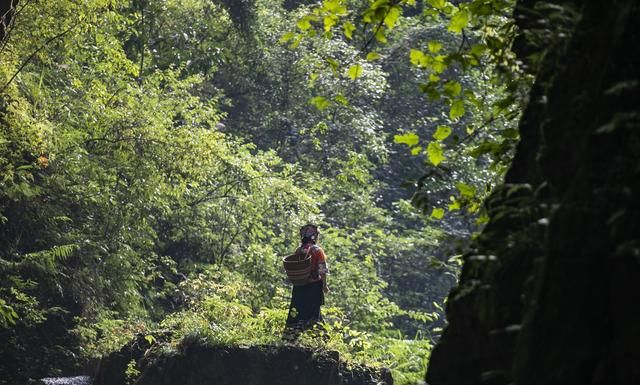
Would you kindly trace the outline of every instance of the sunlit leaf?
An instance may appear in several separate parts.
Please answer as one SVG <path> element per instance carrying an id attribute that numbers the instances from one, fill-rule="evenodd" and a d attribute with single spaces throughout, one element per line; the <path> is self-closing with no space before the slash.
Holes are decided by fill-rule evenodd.
<path id="1" fill-rule="evenodd" d="M 356 28 L 353 24 L 349 22 L 345 22 L 343 25 L 344 34 L 348 39 L 352 39 L 352 35 Z"/>
<path id="2" fill-rule="evenodd" d="M 149 344 L 153 344 L 156 340 L 154 336 L 152 335 L 148 335 L 144 336 L 144 338 Z"/>
<path id="3" fill-rule="evenodd" d="M 465 113 L 464 103 L 463 100 L 458 99 L 453 102 L 451 106 L 449 115 L 452 120 L 456 120 L 463 116 Z"/>
<path id="4" fill-rule="evenodd" d="M 382 43 L 387 43 L 387 39 L 385 33 L 385 28 L 381 27 L 377 29 L 375 35 L 376 40 Z"/>
<path id="5" fill-rule="evenodd" d="M 392 6 L 389 10 L 384 20 L 384 24 L 386 25 L 388 29 L 393 29 L 398 19 L 401 15 L 402 12 L 402 8 L 396 5 L 397 6 Z"/>
<path id="6" fill-rule="evenodd" d="M 330 31 L 333 26 L 337 23 L 337 18 L 335 17 L 328 16 L 323 19 L 324 25 L 324 29 L 326 32 Z"/>
<path id="7" fill-rule="evenodd" d="M 297 26 L 300 30 L 305 31 L 311 28 L 311 23 L 309 19 L 305 17 L 305 18 L 300 19 L 297 23 Z"/>
<path id="8" fill-rule="evenodd" d="M 429 42 L 428 43 L 428 50 L 433 53 L 437 53 L 442 49 L 443 45 L 442 43 L 435 41 L 431 41 Z"/>
<path id="9" fill-rule="evenodd" d="M 410 63 L 416 66 L 420 65 L 425 55 L 422 51 L 415 49 L 411 49 L 410 52 Z"/>
<path id="10" fill-rule="evenodd" d="M 434 57 L 432 62 L 431 63 L 432 68 L 435 73 L 442 73 L 447 68 L 447 64 L 445 62 L 446 56 L 440 55 L 435 57 Z"/>
<path id="11" fill-rule="evenodd" d="M 444 7 L 446 3 L 446 1 L 444 0 L 427 0 L 427 3 L 433 7 L 437 9 L 442 10 Z"/>
<path id="12" fill-rule="evenodd" d="M 348 76 L 353 80 L 355 80 L 362 75 L 363 71 L 363 67 L 359 64 L 355 64 L 350 67 L 347 72 Z"/>
<path id="13" fill-rule="evenodd" d="M 439 165 L 445 158 L 443 154 L 443 150 L 439 142 L 429 142 L 427 149 L 428 160 L 435 166 Z"/>
<path id="14" fill-rule="evenodd" d="M 461 9 L 452 16 L 450 22 L 448 26 L 448 30 L 455 33 L 461 33 L 464 28 L 468 26 L 469 20 L 469 11 L 465 9 Z"/>
<path id="15" fill-rule="evenodd" d="M 419 137 L 417 134 L 409 132 L 401 135 L 394 135 L 394 142 L 400 144 L 405 144 L 409 146 L 410 147 L 416 146 L 419 142 Z"/>
<path id="16" fill-rule="evenodd" d="M 445 213 L 444 209 L 440 208 L 433 208 L 433 209 L 430 216 L 431 218 L 439 220 L 443 218 Z"/>
<path id="17" fill-rule="evenodd" d="M 332 13 L 336 15 L 342 15 L 346 14 L 347 10 L 345 6 L 341 4 L 342 3 L 338 0 L 324 0 L 323 4 L 323 8 L 328 12 Z"/>
<path id="18" fill-rule="evenodd" d="M 451 134 L 452 130 L 449 126 L 438 126 L 436 132 L 433 134 L 433 138 L 437 140 L 438 141 L 442 141 L 446 139 Z"/>
<path id="19" fill-rule="evenodd" d="M 381 55 L 375 52 L 369 52 L 367 55 L 366 60 L 369 61 L 373 61 L 377 60 L 381 58 Z"/>
<path id="20" fill-rule="evenodd" d="M 472 198 L 475 196 L 476 192 L 476 188 L 474 187 L 461 182 L 455 184 L 456 188 L 460 193 L 461 195 L 462 196 L 466 198 Z"/>

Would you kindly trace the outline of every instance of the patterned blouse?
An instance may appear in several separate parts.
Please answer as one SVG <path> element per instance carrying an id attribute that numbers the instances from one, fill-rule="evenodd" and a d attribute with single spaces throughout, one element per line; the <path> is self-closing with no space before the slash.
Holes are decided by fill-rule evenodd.
<path id="1" fill-rule="evenodd" d="M 312 260 L 312 269 L 308 283 L 312 283 L 317 282 L 322 280 L 321 275 L 325 275 L 329 273 L 328 265 L 326 260 L 326 256 L 322 248 L 312 243 L 307 243 L 299 248 L 298 250 L 306 255 L 308 252 L 311 256 Z"/>

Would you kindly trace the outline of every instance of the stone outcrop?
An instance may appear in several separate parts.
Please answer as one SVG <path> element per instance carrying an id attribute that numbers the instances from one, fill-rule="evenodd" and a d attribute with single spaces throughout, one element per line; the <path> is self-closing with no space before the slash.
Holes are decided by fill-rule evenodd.
<path id="1" fill-rule="evenodd" d="M 121 385 L 125 383 L 134 383 L 138 385 L 206 385 L 210 384 L 223 385 L 284 385 L 291 384 L 320 385 L 393 385 L 393 380 L 388 370 L 363 367 L 348 367 L 339 357 L 338 353 L 333 351 L 319 351 L 297 346 L 250 346 L 246 347 L 214 346 L 197 341 L 184 342 L 177 350 L 168 349 L 161 344 L 154 345 L 143 352 L 135 342 L 104 359 L 97 374 L 93 385 Z M 127 377 L 125 372 L 132 359 L 138 374 L 135 378 Z"/>
<path id="2" fill-rule="evenodd" d="M 575 24 L 564 41 L 558 33 L 552 50 L 542 51 L 521 39 L 516 46 L 522 57 L 536 51 L 543 57 L 529 103 L 520 124 L 521 140 L 511 169 L 502 188 L 498 189 L 487 203 L 491 221 L 466 256 L 459 286 L 450 293 L 447 310 L 448 326 L 432 354 L 426 378 L 429 385 L 505 384 L 528 385 L 591 384 L 597 385 L 640 384 L 640 379 L 640 209 L 640 56 L 635 52 L 640 44 L 640 4 L 635 0 L 622 0 L 614 3 L 557 1 L 555 9 L 574 15 Z M 536 27 L 536 0 L 519 0 L 516 13 L 518 22 L 525 31 Z"/>

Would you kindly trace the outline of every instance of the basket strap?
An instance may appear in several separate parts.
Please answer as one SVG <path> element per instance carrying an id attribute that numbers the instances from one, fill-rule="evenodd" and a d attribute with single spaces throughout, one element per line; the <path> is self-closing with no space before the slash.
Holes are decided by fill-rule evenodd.
<path id="1" fill-rule="evenodd" d="M 307 251 L 305 255 L 305 259 L 304 257 L 305 261 L 308 257 L 310 253 L 313 246 L 310 246 Z"/>
<path id="2" fill-rule="evenodd" d="M 315 247 L 315 245 L 313 245 L 309 247 L 304 255 L 304 257 L 302 260 L 299 256 L 298 259 L 299 261 L 307 259 L 312 250 L 313 247 Z M 298 249 L 301 251 L 302 251 L 302 246 Z M 295 254 L 302 255 L 302 253 L 297 253 Z"/>

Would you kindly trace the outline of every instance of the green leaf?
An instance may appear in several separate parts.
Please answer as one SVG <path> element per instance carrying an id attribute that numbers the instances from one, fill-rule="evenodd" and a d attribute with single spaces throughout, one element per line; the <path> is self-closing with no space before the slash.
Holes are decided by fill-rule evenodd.
<path id="1" fill-rule="evenodd" d="M 474 187 L 461 182 L 455 184 L 456 188 L 460 193 L 461 195 L 462 196 L 466 198 L 472 198 L 475 196 L 476 192 L 476 188 Z"/>
<path id="2" fill-rule="evenodd" d="M 381 27 L 377 29 L 375 35 L 376 40 L 384 44 L 385 43 L 387 43 L 387 39 L 385 35 L 385 28 Z"/>
<path id="3" fill-rule="evenodd" d="M 456 81 L 449 81 L 444 85 L 443 90 L 444 88 L 444 94 L 452 98 L 457 96 L 461 93 L 462 89 L 462 87 L 460 83 Z"/>
<path id="4" fill-rule="evenodd" d="M 446 60 L 446 56 L 442 55 L 437 55 L 439 56 L 434 57 L 432 63 L 431 62 L 434 73 L 442 73 L 447 67 L 448 66 L 445 61 Z"/>
<path id="5" fill-rule="evenodd" d="M 463 100 L 458 99 L 453 102 L 451 106 L 449 115 L 452 120 L 457 120 L 465 114 L 465 111 L 464 104 Z"/>
<path id="6" fill-rule="evenodd" d="M 302 35 L 298 35 L 290 45 L 289 47 L 292 49 L 296 49 L 299 45 L 303 38 L 303 36 Z"/>
<path id="7" fill-rule="evenodd" d="M 452 202 L 448 205 L 448 210 L 451 211 L 456 211 L 461 209 L 461 205 L 460 201 L 456 200 L 455 198 L 451 197 Z"/>
<path id="8" fill-rule="evenodd" d="M 410 63 L 416 66 L 422 65 L 421 64 L 424 59 L 425 54 L 421 51 L 416 49 L 411 49 L 410 52 Z"/>
<path id="9" fill-rule="evenodd" d="M 439 10 L 441 10 L 445 7 L 446 1 L 444 0 L 427 0 L 428 4 L 435 8 Z"/>
<path id="10" fill-rule="evenodd" d="M 280 43 L 283 44 L 287 42 L 295 37 L 295 33 L 291 32 L 286 32 L 288 33 L 283 34 L 279 40 Z"/>
<path id="11" fill-rule="evenodd" d="M 512 128 L 508 128 L 502 131 L 502 135 L 506 138 L 513 139 L 518 139 L 519 137 L 519 131 L 516 129 Z"/>
<path id="12" fill-rule="evenodd" d="M 490 141 L 485 141 L 474 147 L 469 150 L 469 155 L 476 158 L 482 155 L 492 153 L 490 154 L 495 154 L 499 153 L 501 148 L 500 144 Z"/>
<path id="13" fill-rule="evenodd" d="M 375 52 L 369 52 L 367 55 L 366 60 L 369 61 L 373 61 L 377 60 L 381 58 L 381 55 Z"/>
<path id="14" fill-rule="evenodd" d="M 444 209 L 440 208 L 433 208 L 433 209 L 430 216 L 431 218 L 439 220 L 443 218 L 445 213 Z"/>
<path id="15" fill-rule="evenodd" d="M 346 14 L 347 10 L 345 6 L 341 5 L 339 0 L 325 0 L 323 3 L 323 7 L 326 11 L 336 15 L 341 15 Z"/>
<path id="16" fill-rule="evenodd" d="M 330 106 L 330 102 L 325 98 L 321 96 L 317 96 L 312 98 L 309 102 L 310 104 L 314 105 L 317 109 L 322 111 L 323 110 Z"/>
<path id="17" fill-rule="evenodd" d="M 339 103 L 345 106 L 347 106 L 349 103 L 348 99 L 342 95 L 340 94 L 339 94 L 333 99 Z"/>
<path id="18" fill-rule="evenodd" d="M 482 44 L 474 44 L 471 48 L 470 53 L 475 56 L 478 57 L 482 56 L 484 52 L 485 52 L 487 48 L 486 45 Z"/>
<path id="19" fill-rule="evenodd" d="M 327 58 L 326 60 L 329 65 L 334 73 L 335 74 L 337 73 L 339 68 L 339 64 L 336 60 L 331 58 Z"/>
<path id="20" fill-rule="evenodd" d="M 311 28 L 311 26 L 312 26 L 310 21 L 309 18 L 304 17 L 297 22 L 297 26 L 300 30 L 305 31 Z"/>
<path id="21" fill-rule="evenodd" d="M 390 8 L 384 20 L 384 24 L 386 25 L 388 29 L 393 29 L 399 17 L 401 16 L 402 12 L 402 8 L 396 5 Z"/>
<path id="22" fill-rule="evenodd" d="M 348 39 L 352 39 L 352 35 L 356 28 L 353 24 L 349 22 L 345 22 L 343 25 L 344 34 Z"/>
<path id="23" fill-rule="evenodd" d="M 363 71 L 363 67 L 359 64 L 355 64 L 350 67 L 347 72 L 348 76 L 353 80 L 355 80 L 362 75 Z"/>
<path id="24" fill-rule="evenodd" d="M 400 135 L 394 135 L 394 142 L 400 144 L 405 144 L 409 146 L 410 147 L 416 146 L 419 142 L 419 137 L 417 134 L 413 133 L 409 132 L 411 133 L 407 133 Z"/>
<path id="25" fill-rule="evenodd" d="M 428 83 L 426 84 L 420 84 L 420 90 L 424 93 L 426 93 L 430 100 L 439 100 L 441 95 L 438 89 L 435 85 L 434 83 Z"/>
<path id="26" fill-rule="evenodd" d="M 315 81 L 318 79 L 319 75 L 315 73 L 311 73 L 309 77 L 309 81 L 308 85 L 311 89 L 312 88 L 315 86 Z"/>
<path id="27" fill-rule="evenodd" d="M 449 31 L 456 33 L 461 33 L 464 28 L 468 26 L 469 20 L 469 11 L 465 9 L 461 9 L 452 16 L 448 28 Z"/>
<path id="28" fill-rule="evenodd" d="M 433 138 L 437 140 L 438 141 L 442 141 L 448 137 L 451 134 L 452 130 L 450 127 L 446 126 L 438 126 L 436 131 L 433 135 Z"/>
<path id="29" fill-rule="evenodd" d="M 156 340 L 154 336 L 152 335 L 146 335 L 144 338 L 149 344 L 153 344 Z"/>
<path id="30" fill-rule="evenodd" d="M 475 222 L 477 223 L 475 224 L 482 225 L 488 223 L 490 219 L 488 215 L 484 214 L 479 217 L 478 218 Z"/>
<path id="31" fill-rule="evenodd" d="M 437 53 L 438 52 L 442 49 L 443 45 L 442 43 L 435 41 L 432 41 L 428 42 L 428 50 L 433 53 Z"/>
<path id="32" fill-rule="evenodd" d="M 414 156 L 418 155 L 422 150 L 423 148 L 420 146 L 416 146 L 411 149 L 411 154 Z"/>
<path id="33" fill-rule="evenodd" d="M 370 9 L 374 10 L 379 8 L 388 4 L 390 0 L 375 0 L 372 5 L 371 3 Z"/>
<path id="34" fill-rule="evenodd" d="M 437 166 L 445 160 L 445 158 L 443 154 L 443 150 L 439 142 L 430 142 L 427 149 L 428 160 L 435 166 Z"/>
<path id="35" fill-rule="evenodd" d="M 337 17 L 333 16 L 325 16 L 323 22 L 324 20 L 324 29 L 326 32 L 330 31 L 333 26 L 337 23 Z"/>

